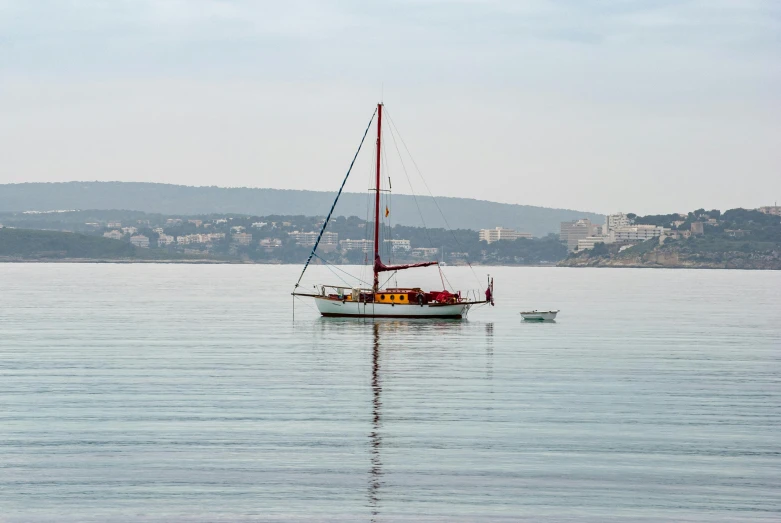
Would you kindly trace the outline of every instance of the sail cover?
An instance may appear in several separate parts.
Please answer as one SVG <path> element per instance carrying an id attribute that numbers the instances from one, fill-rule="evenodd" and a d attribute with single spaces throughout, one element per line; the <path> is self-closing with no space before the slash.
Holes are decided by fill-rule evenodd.
<path id="1" fill-rule="evenodd" d="M 400 270 L 412 268 L 432 266 L 433 265 L 437 265 L 439 261 L 435 261 L 398 265 L 385 265 L 381 260 L 379 255 L 376 255 L 374 262 L 374 269 L 377 273 L 382 272 Z"/>

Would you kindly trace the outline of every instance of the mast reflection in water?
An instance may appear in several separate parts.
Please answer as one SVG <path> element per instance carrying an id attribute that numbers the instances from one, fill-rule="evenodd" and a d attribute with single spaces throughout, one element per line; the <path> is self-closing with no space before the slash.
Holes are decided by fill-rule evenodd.
<path id="1" fill-rule="evenodd" d="M 370 444 L 371 467 L 369 477 L 369 504 L 372 514 L 372 522 L 379 512 L 379 490 L 381 485 L 382 467 L 380 451 L 381 451 L 382 438 L 380 431 L 382 422 L 381 411 L 381 397 L 380 360 L 380 327 L 379 323 L 373 323 L 372 365 L 372 430 L 369 436 Z"/>

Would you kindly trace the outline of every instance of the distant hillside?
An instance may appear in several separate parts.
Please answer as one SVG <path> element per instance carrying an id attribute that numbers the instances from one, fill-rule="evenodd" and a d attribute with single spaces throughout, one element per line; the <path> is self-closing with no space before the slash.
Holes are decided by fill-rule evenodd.
<path id="1" fill-rule="evenodd" d="M 678 215 L 655 215 L 636 218 L 635 223 L 660 226 L 670 228 L 662 242 L 657 237 L 629 247 L 629 243 L 598 244 L 592 249 L 573 253 L 557 265 L 571 267 L 640 267 L 781 270 L 781 217 L 762 213 L 755 210 L 736 208 L 722 213 L 718 210 L 706 211 L 702 209 L 692 212 L 684 219 Z M 702 227 L 701 233 L 689 235 L 693 222 L 698 222 Z"/>
<path id="2" fill-rule="evenodd" d="M 225 213 L 264 215 L 297 215 L 318 216 L 327 214 L 336 193 L 326 192 L 244 188 L 196 187 L 163 184 L 128 182 L 68 182 L 64 183 L 32 183 L 0 185 L 0 211 L 52 210 L 57 209 L 117 209 L 136 210 L 151 213 L 194 215 L 199 214 Z M 436 200 L 451 228 L 478 229 L 500 226 L 518 229 L 540 236 L 559 231 L 560 222 L 587 217 L 598 224 L 605 218 L 597 214 L 570 210 L 498 203 L 473 199 L 438 197 Z M 392 197 L 394 222 L 401 225 L 422 226 L 421 213 L 427 227 L 446 227 L 432 198 L 418 196 L 419 211 L 413 196 L 396 194 Z M 367 217 L 367 198 L 366 194 L 348 193 L 342 195 L 335 215 Z"/>

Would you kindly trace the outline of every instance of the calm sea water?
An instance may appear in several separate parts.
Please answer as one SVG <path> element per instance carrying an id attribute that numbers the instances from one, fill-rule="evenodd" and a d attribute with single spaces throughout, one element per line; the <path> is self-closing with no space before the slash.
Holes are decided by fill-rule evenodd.
<path id="1" fill-rule="evenodd" d="M 482 285 L 487 271 L 496 277 L 497 306 L 472 310 L 468 321 L 368 321 L 320 318 L 307 302 L 298 303 L 293 321 L 290 289 L 301 268 L 289 266 L 244 266 L 1 264 L 0 269 L 0 521 L 515 521 L 780 521 L 781 512 L 781 272 L 520 268 L 478 268 L 479 282 L 467 268 L 447 267 L 447 279 L 462 290 Z M 517 313 L 524 308 L 562 308 L 557 323 L 524 324 Z M 400 285 L 440 281 L 435 268 L 408 273 Z M 307 281 L 340 282 L 323 267 L 315 267 Z"/>

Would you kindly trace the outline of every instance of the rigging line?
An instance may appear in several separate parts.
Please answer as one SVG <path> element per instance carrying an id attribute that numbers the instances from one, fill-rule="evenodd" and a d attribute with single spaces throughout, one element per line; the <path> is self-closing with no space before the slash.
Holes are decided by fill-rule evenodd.
<path id="1" fill-rule="evenodd" d="M 314 311 L 319 313 L 318 309 L 317 309 L 313 306 L 307 301 L 305 301 L 298 296 L 295 296 L 294 294 L 294 298 L 313 310 Z"/>
<path id="2" fill-rule="evenodd" d="M 374 239 L 369 237 L 373 230 L 370 226 L 370 217 L 372 213 L 372 200 L 368 195 L 365 200 L 366 202 L 366 212 L 363 231 L 363 240 L 367 242 Z M 368 258 L 367 251 L 364 250 L 364 244 L 361 248 L 361 253 L 365 258 L 358 264 L 361 266 L 360 273 L 362 278 L 367 277 L 368 271 Z M 373 168 L 372 162 L 368 162 L 367 189 L 366 194 L 371 195 L 372 182 L 373 178 L 372 174 Z M 374 158 L 376 155 L 376 143 L 375 141 L 370 158 Z"/>
<path id="3" fill-rule="evenodd" d="M 322 261 L 324 266 L 328 269 L 343 283 L 347 286 L 351 286 L 351 284 L 334 271 L 328 263 L 317 255 L 314 256 L 316 257 Z"/>
<path id="4" fill-rule="evenodd" d="M 380 224 L 381 238 L 387 239 L 389 234 L 388 227 L 388 219 L 385 215 L 385 209 L 389 205 L 388 201 L 389 193 L 384 189 L 385 185 L 385 178 L 381 176 L 380 179 L 380 187 L 382 191 L 380 194 L 381 201 L 383 205 L 380 209 Z M 386 176 L 390 171 L 388 164 L 388 156 L 385 150 L 385 142 L 383 139 L 380 157 L 382 162 L 382 171 Z M 387 246 L 384 241 L 380 241 L 380 253 L 386 260 L 390 260 L 390 255 Z"/>
<path id="5" fill-rule="evenodd" d="M 386 285 L 397 273 L 399 271 L 393 271 L 389 277 L 386 280 L 380 287 L 382 287 Z"/>
<path id="6" fill-rule="evenodd" d="M 353 275 L 333 264 L 332 264 L 321 257 L 315 253 L 315 257 L 321 260 L 326 267 L 333 271 L 333 269 L 339 270 L 348 276 L 357 280 L 361 283 L 365 284 L 365 285 L 369 286 L 372 285 L 362 279 Z M 340 277 L 344 283 L 348 283 L 348 282 Z"/>
<path id="7" fill-rule="evenodd" d="M 317 239 L 299 278 L 295 285 L 296 289 L 299 285 L 301 280 L 313 257 L 332 214 L 355 162 L 361 149 L 377 110 L 375 109 L 371 117 L 354 157 L 351 162 L 347 172 L 329 212 L 324 222 Z"/>
<path id="8" fill-rule="evenodd" d="M 439 269 L 440 275 L 447 283 L 447 284 L 452 292 L 456 289 L 454 287 L 449 280 L 444 272 L 443 270 L 442 272 L 441 266 L 437 265 L 438 269 Z M 443 288 L 444 286 L 444 281 L 443 283 Z"/>
<path id="9" fill-rule="evenodd" d="M 391 213 L 393 212 L 392 197 L 392 188 L 391 179 L 389 175 L 387 176 L 388 184 L 388 192 L 387 196 L 388 202 L 388 207 Z M 392 241 L 394 239 L 393 232 L 393 228 L 392 221 L 393 217 L 389 214 L 388 223 L 389 233 L 389 237 Z M 393 253 L 393 247 L 394 243 L 391 241 L 389 244 L 389 251 L 388 258 L 390 263 Z"/>
<path id="10" fill-rule="evenodd" d="M 394 129 L 398 135 L 420 178 L 433 200 L 437 209 L 442 217 L 448 230 L 450 231 L 459 248 L 463 249 L 462 245 L 459 241 L 449 224 L 436 199 L 431 191 L 409 149 L 389 113 L 386 110 L 386 115 L 390 124 L 388 127 Z M 467 264 L 470 268 L 474 276 L 480 281 L 470 262 L 467 260 Z M 393 137 L 393 132 L 390 133 Z"/>
<path id="11" fill-rule="evenodd" d="M 397 144 L 393 130 L 390 125 L 388 128 L 395 147 L 399 156 L 403 171 L 408 181 L 413 198 L 415 203 L 429 243 L 429 247 L 433 247 L 433 242 L 428 231 L 424 218 L 413 187 L 409 176 L 404 163 L 399 149 Z"/>

